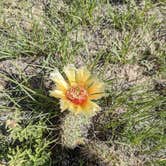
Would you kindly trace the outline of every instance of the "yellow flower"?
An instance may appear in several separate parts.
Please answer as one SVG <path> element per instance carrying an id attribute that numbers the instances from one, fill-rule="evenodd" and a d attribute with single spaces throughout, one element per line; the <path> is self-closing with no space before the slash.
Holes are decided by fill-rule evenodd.
<path id="1" fill-rule="evenodd" d="M 82 67 L 78 69 L 74 67 L 75 66 L 70 64 L 70 65 L 65 66 L 63 70 L 68 80 L 66 81 L 64 78 L 57 69 L 53 72 L 52 72 L 50 76 L 56 85 L 56 87 L 54 90 L 50 91 L 50 96 L 57 98 L 60 98 L 60 106 L 62 111 L 66 110 L 67 109 L 72 112 L 75 113 L 82 113 L 87 115 L 90 114 L 90 115 L 95 113 L 95 112 L 100 110 L 100 107 L 92 100 L 96 100 L 99 99 L 104 96 L 104 83 L 100 81 L 95 77 L 90 74 L 86 67 Z"/>

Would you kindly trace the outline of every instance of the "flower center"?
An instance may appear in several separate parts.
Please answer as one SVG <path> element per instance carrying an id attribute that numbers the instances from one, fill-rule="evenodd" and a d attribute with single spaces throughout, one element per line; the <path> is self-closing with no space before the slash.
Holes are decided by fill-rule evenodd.
<path id="1" fill-rule="evenodd" d="M 82 87 L 80 86 L 73 86 L 75 87 L 71 87 L 68 91 L 67 89 L 66 94 L 67 99 L 71 101 L 71 102 L 75 104 L 80 105 L 86 102 L 88 95 L 87 91 Z"/>

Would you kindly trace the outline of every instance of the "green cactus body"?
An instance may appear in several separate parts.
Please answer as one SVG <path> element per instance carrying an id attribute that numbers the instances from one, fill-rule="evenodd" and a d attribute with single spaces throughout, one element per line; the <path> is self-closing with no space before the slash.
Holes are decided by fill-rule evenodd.
<path id="1" fill-rule="evenodd" d="M 85 142 L 88 130 L 88 126 L 90 125 L 90 117 L 82 114 L 73 114 L 71 111 L 70 113 L 66 115 L 63 121 L 62 126 L 62 144 L 67 147 L 70 148 L 74 148 L 78 145 L 80 144 L 84 144 Z"/>

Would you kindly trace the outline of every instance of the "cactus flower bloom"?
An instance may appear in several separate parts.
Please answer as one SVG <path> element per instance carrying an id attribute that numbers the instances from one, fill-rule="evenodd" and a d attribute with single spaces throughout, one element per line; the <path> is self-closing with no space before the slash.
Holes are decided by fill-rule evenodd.
<path id="1" fill-rule="evenodd" d="M 105 87 L 103 82 L 98 80 L 96 77 L 92 76 L 90 72 L 88 71 L 86 67 L 82 67 L 78 69 L 73 65 L 68 65 L 64 67 L 64 72 L 66 76 L 67 80 L 64 79 L 64 78 L 57 69 L 53 72 L 52 72 L 50 76 L 56 86 L 51 92 L 50 90 L 50 96 L 61 99 L 60 100 L 60 106 L 62 111 L 63 111 L 67 109 L 72 112 L 77 114 L 78 113 L 89 114 L 93 114 L 101 109 L 100 108 L 93 100 L 95 100 L 99 99 L 104 96 L 104 87 Z"/>

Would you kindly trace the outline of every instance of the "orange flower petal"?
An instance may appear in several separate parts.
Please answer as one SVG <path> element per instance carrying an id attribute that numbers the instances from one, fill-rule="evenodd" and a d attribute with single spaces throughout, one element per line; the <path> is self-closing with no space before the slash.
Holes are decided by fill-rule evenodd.
<path id="1" fill-rule="evenodd" d="M 50 96 L 57 98 L 64 98 L 65 96 L 64 92 L 59 90 L 55 90 L 57 89 L 50 91 Z"/>
<path id="2" fill-rule="evenodd" d="M 104 90 L 105 92 L 105 87 L 104 83 L 97 80 L 97 81 L 93 79 L 93 81 L 92 79 L 90 83 L 89 81 L 89 85 L 87 90 L 89 95 L 89 99 L 96 100 L 101 98 L 105 95 Z"/>
<path id="3" fill-rule="evenodd" d="M 88 102 L 83 106 L 82 105 L 82 109 L 85 114 L 92 115 L 99 111 L 100 109 L 100 107 L 95 103 L 89 100 L 90 101 L 86 101 Z"/>
<path id="4" fill-rule="evenodd" d="M 70 85 L 75 85 L 76 83 L 76 68 L 74 67 L 75 66 L 70 64 L 68 65 L 65 67 L 64 66 L 64 71 L 69 81 Z"/>
<path id="5" fill-rule="evenodd" d="M 62 75 L 61 75 L 57 69 L 55 69 L 54 72 L 53 71 L 50 75 L 51 80 L 53 80 L 56 84 L 57 89 L 60 90 L 64 91 L 68 89 L 69 85 L 68 84 L 64 79 Z"/>
<path id="6" fill-rule="evenodd" d="M 60 102 L 60 107 L 62 112 L 68 109 L 69 107 L 69 102 L 67 100 L 61 99 Z"/>
<path id="7" fill-rule="evenodd" d="M 76 81 L 79 85 L 84 86 L 85 86 L 86 82 L 90 77 L 91 75 L 89 71 L 88 71 L 86 67 L 81 67 L 81 68 L 77 70 L 76 75 Z"/>

